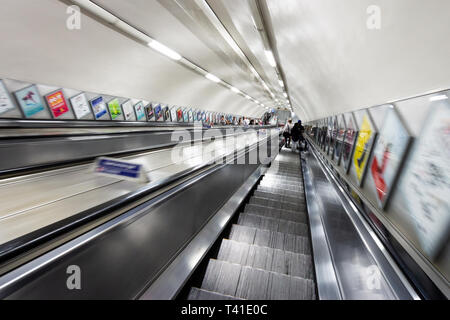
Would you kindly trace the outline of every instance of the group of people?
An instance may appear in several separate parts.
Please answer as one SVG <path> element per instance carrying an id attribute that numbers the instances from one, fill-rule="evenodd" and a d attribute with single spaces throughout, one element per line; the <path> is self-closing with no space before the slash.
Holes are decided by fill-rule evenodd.
<path id="1" fill-rule="evenodd" d="M 286 147 L 291 148 L 292 152 L 298 152 L 296 151 L 300 149 L 300 143 L 303 142 L 306 149 L 306 142 L 304 139 L 304 133 L 305 129 L 303 125 L 302 124 L 301 120 L 294 124 L 293 123 L 292 119 L 288 119 L 288 121 L 285 126 L 283 130 L 283 135 L 285 139 L 286 143 Z"/>

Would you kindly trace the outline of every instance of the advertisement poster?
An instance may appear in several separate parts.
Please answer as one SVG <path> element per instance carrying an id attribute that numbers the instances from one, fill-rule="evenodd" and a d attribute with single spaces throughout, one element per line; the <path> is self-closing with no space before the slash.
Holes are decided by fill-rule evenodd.
<path id="1" fill-rule="evenodd" d="M 170 110 L 168 106 L 167 105 L 164 109 L 164 121 L 169 121 L 170 123 L 171 119 L 171 114 Z"/>
<path id="2" fill-rule="evenodd" d="M 33 85 L 26 88 L 16 91 L 15 94 L 17 100 L 26 118 L 30 117 L 44 110 L 45 108 L 43 103 L 39 92 L 36 86 Z"/>
<path id="3" fill-rule="evenodd" d="M 337 124 L 338 119 L 339 118 L 335 117 L 333 118 L 332 119 L 332 125 L 331 136 L 330 140 L 329 153 L 332 158 L 334 157 L 334 152 L 337 135 L 338 127 L 338 122 Z"/>
<path id="4" fill-rule="evenodd" d="M 196 122 L 198 118 L 197 117 L 197 111 L 193 110 L 192 112 L 193 116 L 193 121 Z"/>
<path id="5" fill-rule="evenodd" d="M 100 96 L 90 101 L 92 108 L 93 112 L 95 116 L 95 119 L 99 119 L 105 115 L 106 113 L 107 115 L 107 108 L 105 103 L 103 97 Z"/>
<path id="6" fill-rule="evenodd" d="M 55 119 L 68 112 L 69 112 L 69 107 L 66 101 L 63 93 L 62 90 L 59 90 L 45 96 L 45 99 L 53 117 Z"/>
<path id="7" fill-rule="evenodd" d="M 177 122 L 177 108 L 175 107 L 174 106 L 171 110 L 171 121 L 173 122 Z"/>
<path id="8" fill-rule="evenodd" d="M 189 122 L 189 119 L 188 112 L 185 108 L 183 111 L 183 121 L 185 122 Z"/>
<path id="9" fill-rule="evenodd" d="M 136 118 L 137 121 L 141 121 L 145 119 L 146 115 L 145 114 L 144 106 L 142 102 L 138 102 L 134 107 Z"/>
<path id="10" fill-rule="evenodd" d="M 71 98 L 70 97 L 70 102 L 74 111 L 75 115 L 77 119 L 81 119 L 85 117 L 91 113 L 89 106 L 89 104 L 85 94 L 81 93 L 77 95 Z"/>
<path id="11" fill-rule="evenodd" d="M 348 172 L 351 162 L 351 157 L 356 137 L 357 133 L 357 129 L 355 120 L 353 114 L 352 115 L 351 113 L 346 115 L 346 121 L 347 129 L 345 135 L 342 153 L 342 158 L 344 167 L 347 172 Z"/>
<path id="12" fill-rule="evenodd" d="M 193 117 L 193 113 L 192 110 L 189 110 L 188 114 L 189 122 L 193 122 L 194 121 Z"/>
<path id="13" fill-rule="evenodd" d="M 155 116 L 153 107 L 150 103 L 146 108 L 147 114 L 147 120 L 150 121 L 155 121 Z"/>
<path id="14" fill-rule="evenodd" d="M 180 107 L 177 111 L 177 121 L 179 122 L 183 122 L 183 113 L 181 108 Z"/>
<path id="15" fill-rule="evenodd" d="M 0 115 L 4 113 L 14 109 L 16 107 L 10 98 L 9 92 L 7 90 L 3 82 L 3 81 L 0 80 Z"/>
<path id="16" fill-rule="evenodd" d="M 364 114 L 362 121 L 362 123 L 356 142 L 355 149 L 353 157 L 353 162 L 358 180 L 361 184 L 364 174 L 370 154 L 371 148 L 373 144 L 375 137 L 375 131 L 373 125 L 370 120 L 368 114 Z"/>
<path id="17" fill-rule="evenodd" d="M 136 121 L 134 110 L 131 100 L 128 100 L 122 104 L 122 108 L 124 116 L 124 119 L 127 121 Z"/>
<path id="18" fill-rule="evenodd" d="M 383 208 L 389 194 L 393 187 L 402 161 L 407 150 L 410 140 L 410 136 L 405 128 L 396 112 L 393 108 L 389 108 L 385 115 L 382 127 L 379 134 L 374 150 L 374 155 L 370 169 L 376 191 L 378 205 Z"/>
<path id="19" fill-rule="evenodd" d="M 203 112 L 199 111 L 197 113 L 197 121 L 202 121 L 202 113 Z"/>
<path id="20" fill-rule="evenodd" d="M 118 99 L 116 98 L 108 102 L 108 106 L 112 120 L 116 120 L 121 114 L 122 116 L 122 110 Z"/>
<path id="21" fill-rule="evenodd" d="M 425 127 L 417 139 L 402 178 L 399 190 L 409 213 L 414 221 L 416 232 L 422 249 L 429 257 L 434 258 L 442 247 L 446 243 L 450 226 L 450 109 L 448 101 L 439 103 L 429 108 L 433 111 L 428 118 L 424 121 Z"/>
<path id="22" fill-rule="evenodd" d="M 163 112 L 162 108 L 160 104 L 157 104 L 154 108 L 155 121 L 163 121 Z"/>
<path id="23" fill-rule="evenodd" d="M 338 129 L 337 133 L 336 140 L 333 157 L 335 162 L 339 165 L 341 160 L 341 156 L 343 148 L 345 135 L 346 131 L 345 119 L 343 115 L 338 116 Z"/>

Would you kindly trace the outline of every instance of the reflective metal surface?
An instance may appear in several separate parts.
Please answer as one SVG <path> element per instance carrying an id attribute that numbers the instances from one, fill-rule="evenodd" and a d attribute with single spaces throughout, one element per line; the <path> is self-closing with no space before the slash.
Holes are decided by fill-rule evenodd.
<path id="1" fill-rule="evenodd" d="M 206 254 L 213 243 L 214 243 L 249 192 L 253 187 L 265 170 L 261 165 L 216 214 L 197 235 L 183 251 L 170 265 L 164 272 L 140 298 L 144 300 L 169 300 L 175 298 L 179 291 Z"/>
<path id="2" fill-rule="evenodd" d="M 179 252 L 202 228 L 205 224 L 237 190 L 258 167 L 258 165 L 238 165 L 231 164 L 219 166 L 215 169 L 181 185 L 177 188 L 152 200 L 64 245 L 5 275 L 0 278 L 0 297 L 16 299 L 129 299 L 138 297 L 143 291 Z M 82 290 L 69 290 L 66 285 L 67 277 L 66 269 L 72 265 L 78 265 L 82 271 Z"/>
<path id="3" fill-rule="evenodd" d="M 336 272 L 329 247 L 329 242 L 326 234 L 324 228 L 322 217 L 323 206 L 321 205 L 320 198 L 316 193 L 313 178 L 310 168 L 303 159 L 303 162 L 302 168 L 304 180 L 304 187 L 308 213 L 311 235 L 311 242 L 314 254 L 313 256 L 316 276 L 316 282 L 319 298 L 321 300 L 339 300 L 343 299 L 336 276 Z"/>
<path id="4" fill-rule="evenodd" d="M 309 168 L 316 192 L 316 200 L 322 207 L 321 218 L 329 246 L 335 272 L 341 294 L 343 299 L 417 299 L 418 297 L 404 281 L 404 277 L 398 274 L 399 270 L 392 265 L 393 261 L 388 261 L 382 246 L 365 224 L 361 221 L 356 209 L 352 210 L 349 200 L 344 198 L 330 178 L 316 157 L 310 152 L 305 153 L 305 160 Z"/>

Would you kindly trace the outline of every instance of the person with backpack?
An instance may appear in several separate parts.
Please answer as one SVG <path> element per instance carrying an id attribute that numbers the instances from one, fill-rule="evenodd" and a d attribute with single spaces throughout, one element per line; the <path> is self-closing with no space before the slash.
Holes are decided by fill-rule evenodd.
<path id="1" fill-rule="evenodd" d="M 292 119 L 289 118 L 288 121 L 285 126 L 283 130 L 283 135 L 285 139 L 286 143 L 286 147 L 288 147 L 289 149 L 291 142 L 291 131 L 294 126 L 292 123 Z"/>
<path id="2" fill-rule="evenodd" d="M 291 149 L 292 152 L 296 153 L 299 148 L 300 137 L 301 135 L 300 127 L 298 123 L 297 124 L 296 122 L 291 131 L 292 146 Z"/>

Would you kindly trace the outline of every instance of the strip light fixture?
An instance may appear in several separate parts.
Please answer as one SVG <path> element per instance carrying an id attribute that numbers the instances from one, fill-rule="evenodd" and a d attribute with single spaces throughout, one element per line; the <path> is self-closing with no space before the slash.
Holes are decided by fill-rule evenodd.
<path id="1" fill-rule="evenodd" d="M 172 59 L 173 60 L 178 61 L 182 59 L 182 56 L 173 50 L 164 45 L 159 42 L 155 40 L 153 40 L 148 43 L 148 46 L 162 54 Z"/>
<path id="2" fill-rule="evenodd" d="M 208 79 L 216 83 L 220 83 L 221 81 L 221 79 L 220 79 L 216 76 L 210 73 L 208 73 L 204 76 Z"/>

